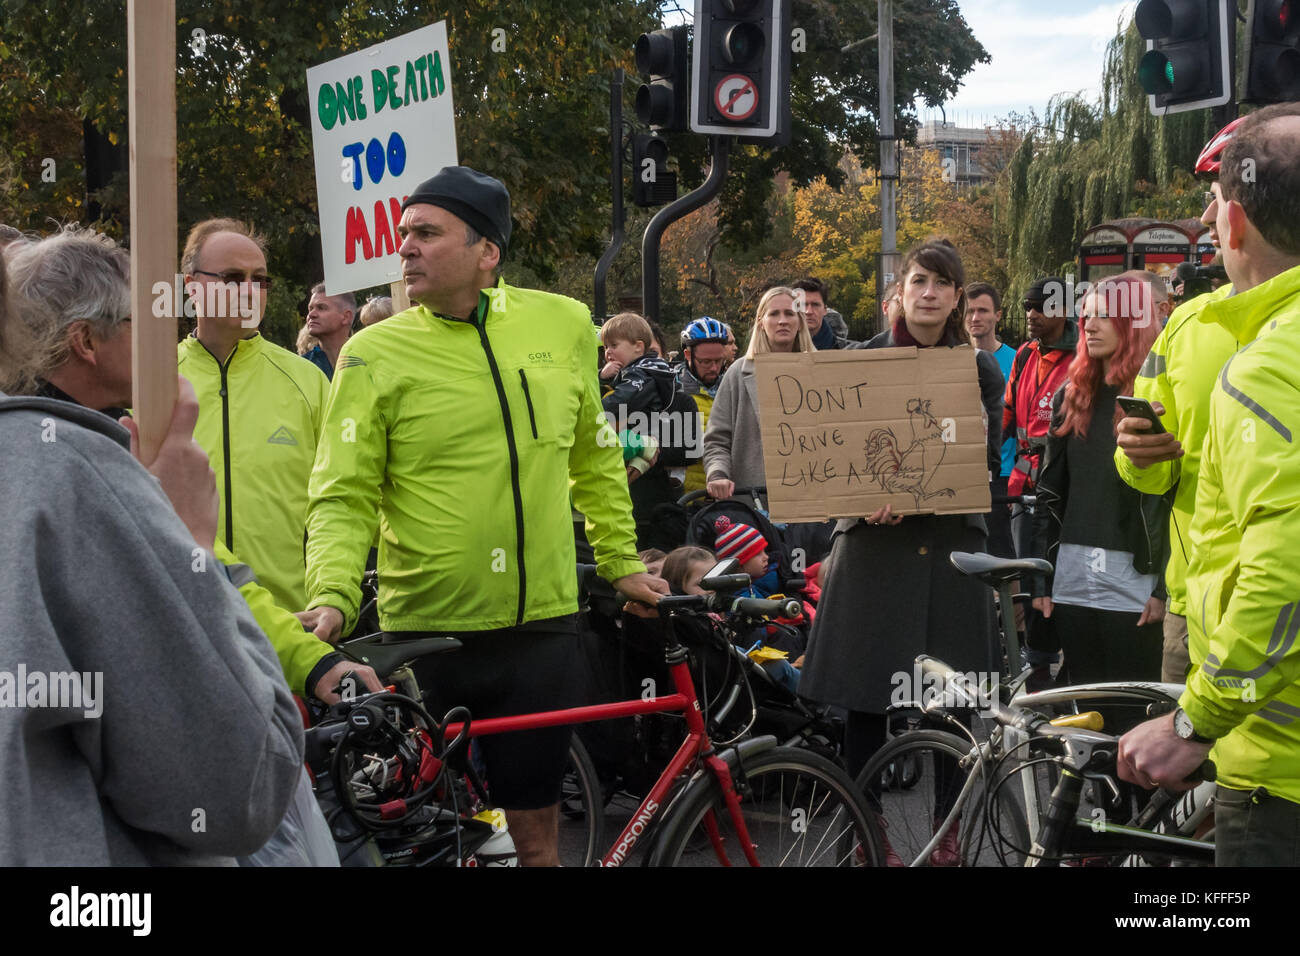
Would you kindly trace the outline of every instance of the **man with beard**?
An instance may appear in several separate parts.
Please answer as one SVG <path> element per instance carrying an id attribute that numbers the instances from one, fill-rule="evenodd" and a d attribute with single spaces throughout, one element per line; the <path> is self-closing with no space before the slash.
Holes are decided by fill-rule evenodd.
<path id="1" fill-rule="evenodd" d="M 707 315 L 691 322 L 681 333 L 683 362 L 678 371 L 678 379 L 683 391 L 694 399 L 699 416 L 699 435 L 695 444 L 696 461 L 687 468 L 684 486 L 686 492 L 705 488 L 707 483 L 702 461 L 698 458 L 699 440 L 707 426 L 710 409 L 728 364 L 727 349 L 729 330 L 726 325 Z"/>

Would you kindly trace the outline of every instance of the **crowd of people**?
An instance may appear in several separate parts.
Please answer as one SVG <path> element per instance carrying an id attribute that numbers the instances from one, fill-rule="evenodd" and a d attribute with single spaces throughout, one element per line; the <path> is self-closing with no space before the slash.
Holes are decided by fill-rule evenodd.
<path id="1" fill-rule="evenodd" d="M 1300 405 L 1300 237 L 1291 199 L 1300 187 L 1300 108 L 1288 103 L 1237 120 L 1203 154 L 1196 171 L 1212 180 L 1204 218 L 1222 252 L 1230 284 L 1175 305 L 1162 279 L 1142 270 L 1105 278 L 1074 300 L 1060 276 L 1040 277 L 1022 300 L 1030 338 L 1016 349 L 1000 340 L 1001 290 L 966 274 L 958 248 L 942 238 L 916 244 L 883 297 L 884 331 L 853 342 L 824 282 L 808 276 L 761 293 L 743 355 L 726 323 L 699 316 L 673 338 L 642 316 L 624 312 L 596 327 L 576 300 L 508 285 L 499 273 L 511 241 L 510 197 L 501 182 L 466 167 L 445 167 L 406 198 L 398 232 L 409 310 L 313 288 L 296 355 L 258 334 L 270 284 L 264 239 L 245 223 L 218 217 L 192 226 L 180 262 L 197 323 L 178 346 L 180 400 L 158 457 L 141 464 L 131 404 L 129 255 L 91 228 L 67 227 L 46 238 L 7 234 L 0 284 L 0 429 L 7 440 L 0 476 L 11 517 L 0 533 L 6 668 L 104 674 L 102 723 L 65 709 L 0 709 L 0 738 L 12 756 L 1 784 L 0 861 L 14 863 L 256 862 L 289 817 L 313 825 L 295 695 L 334 702 L 346 673 L 377 690 L 380 676 L 334 649 L 357 625 L 367 560 L 379 570 L 378 621 L 390 639 L 454 634 L 465 646 L 418 673 L 434 699 L 485 716 L 558 709 L 584 700 L 572 666 L 578 632 L 575 547 L 589 548 L 599 573 L 626 597 L 625 613 L 649 617 L 662 594 L 696 592 L 715 561 L 734 557 L 760 597 L 797 587 L 809 597 L 797 642 L 764 657 L 774 681 L 844 716 L 843 760 L 854 775 L 885 740 L 893 680 L 924 652 L 971 670 L 999 673 L 1001 656 L 990 590 L 950 566 L 953 550 L 1050 559 L 1054 573 L 1024 579 L 1033 599 L 1023 621 L 1031 681 L 1185 680 L 1178 711 L 1132 728 L 1121 740 L 1120 774 L 1135 785 L 1181 787 L 1212 747 L 1219 766 L 1219 862 L 1300 864 L 1300 575 L 1294 412 Z M 687 532 L 678 498 L 694 491 L 718 502 L 766 485 L 754 359 L 766 353 L 973 346 L 984 414 L 992 511 L 986 515 L 895 514 L 890 507 L 815 529 L 721 516 L 700 534 Z M 555 865 L 557 806 L 570 729 L 552 728 L 483 739 L 482 757 L 524 865 Z M 33 823 L 53 804 L 83 813 L 75 839 Z M 782 548 L 798 534 L 821 545 L 791 583 Z M 240 719 L 202 749 L 181 738 L 233 709 Z M 1150 400 L 1161 425 L 1119 406 L 1128 395 Z M 162 780 L 134 762 L 163 759 L 172 769 Z"/>

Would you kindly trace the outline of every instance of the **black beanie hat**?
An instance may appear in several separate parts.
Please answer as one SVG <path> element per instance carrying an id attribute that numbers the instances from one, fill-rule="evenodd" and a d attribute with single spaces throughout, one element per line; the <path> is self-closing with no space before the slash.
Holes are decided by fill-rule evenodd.
<path id="1" fill-rule="evenodd" d="M 1069 304 L 1067 300 L 1067 285 L 1065 280 L 1058 276 L 1049 276 L 1037 279 L 1030 287 L 1025 296 L 1026 302 L 1038 303 L 1041 307 L 1054 298 L 1064 309 L 1064 313 L 1068 318 L 1069 312 Z"/>
<path id="2" fill-rule="evenodd" d="M 498 245 L 504 258 L 511 233 L 510 198 L 507 189 L 499 180 L 465 166 L 446 166 L 432 178 L 420 184 L 401 205 L 403 211 L 412 204 L 425 203 L 441 207 L 460 218 L 481 235 Z"/>

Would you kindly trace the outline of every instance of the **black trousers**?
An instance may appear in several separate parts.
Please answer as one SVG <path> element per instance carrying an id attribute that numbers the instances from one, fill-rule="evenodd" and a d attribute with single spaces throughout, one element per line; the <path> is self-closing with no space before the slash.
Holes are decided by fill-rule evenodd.
<path id="1" fill-rule="evenodd" d="M 1014 558 L 1018 556 L 1012 536 L 1011 527 L 1011 505 L 995 502 L 985 519 L 988 527 L 987 553 L 1002 558 Z M 991 496 L 995 498 L 1007 496 L 1008 477 L 994 477 L 990 484 Z"/>
<path id="2" fill-rule="evenodd" d="M 1105 681 L 1159 681 L 1163 646 L 1163 629 L 1160 621 L 1136 627 L 1140 614 L 1096 609 L 1057 603 L 1054 607 L 1052 619 L 1064 653 L 1064 670 L 1072 684 Z"/>

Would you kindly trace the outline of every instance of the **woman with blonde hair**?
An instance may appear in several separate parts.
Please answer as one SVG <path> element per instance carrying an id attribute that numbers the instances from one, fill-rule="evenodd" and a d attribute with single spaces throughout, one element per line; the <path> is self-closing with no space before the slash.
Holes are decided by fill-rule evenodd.
<path id="1" fill-rule="evenodd" d="M 703 460 L 709 494 L 716 499 L 730 498 L 737 488 L 765 487 L 762 444 L 758 416 L 757 387 L 754 375 L 754 357 L 761 354 L 815 351 L 803 312 L 797 309 L 803 298 L 788 287 L 776 286 L 767 290 L 760 299 L 746 354 L 726 371 L 713 403 L 703 441 Z"/>
<path id="2" fill-rule="evenodd" d="M 304 325 L 299 331 L 296 342 L 296 350 L 298 355 L 304 356 L 313 349 L 320 346 L 319 340 L 311 334 L 308 326 Z"/>

